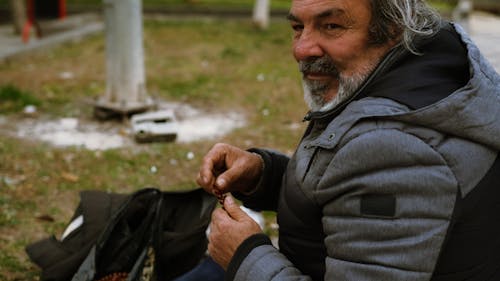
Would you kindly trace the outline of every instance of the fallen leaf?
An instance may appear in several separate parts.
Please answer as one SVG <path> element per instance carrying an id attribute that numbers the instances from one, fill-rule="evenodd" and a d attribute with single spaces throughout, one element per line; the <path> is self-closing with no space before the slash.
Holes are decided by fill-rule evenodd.
<path id="1" fill-rule="evenodd" d="M 63 172 L 61 175 L 61 177 L 65 180 L 72 182 L 78 182 L 79 178 L 77 175 L 71 173 Z"/>
<path id="2" fill-rule="evenodd" d="M 54 222 L 55 220 L 52 216 L 46 214 L 37 216 L 36 215 L 36 219 L 41 221 L 50 222 Z"/>

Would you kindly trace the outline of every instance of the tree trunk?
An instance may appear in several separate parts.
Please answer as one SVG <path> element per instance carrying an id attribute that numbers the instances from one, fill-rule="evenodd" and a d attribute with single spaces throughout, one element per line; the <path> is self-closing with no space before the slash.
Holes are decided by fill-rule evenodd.
<path id="1" fill-rule="evenodd" d="M 26 8 L 25 1 L 23 0 L 10 0 L 10 3 L 12 18 L 14 28 L 14 32 L 17 34 L 21 34 L 23 27 L 26 22 L 27 19 L 26 14 Z"/>

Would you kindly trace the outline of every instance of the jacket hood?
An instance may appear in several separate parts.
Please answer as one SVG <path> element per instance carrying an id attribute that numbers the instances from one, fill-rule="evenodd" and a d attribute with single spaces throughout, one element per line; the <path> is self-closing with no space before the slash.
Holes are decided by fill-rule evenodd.
<path id="1" fill-rule="evenodd" d="M 394 117 L 399 120 L 436 129 L 445 133 L 478 142 L 500 151 L 500 76 L 482 55 L 478 48 L 460 26 L 453 26 L 460 37 L 467 50 L 467 56 L 469 63 L 469 69 L 470 77 L 466 84 L 442 99 L 427 106 Z"/>

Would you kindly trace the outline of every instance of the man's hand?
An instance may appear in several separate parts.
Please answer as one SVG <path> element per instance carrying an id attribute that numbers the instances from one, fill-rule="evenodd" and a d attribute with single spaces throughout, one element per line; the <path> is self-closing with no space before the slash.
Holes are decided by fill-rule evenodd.
<path id="1" fill-rule="evenodd" d="M 249 152 L 227 144 L 220 143 L 215 145 L 206 155 L 203 160 L 197 179 L 197 183 L 207 191 L 207 192 L 218 195 L 233 191 L 248 191 L 255 188 L 261 176 L 262 168 L 262 161 L 259 155 Z"/>
<path id="2" fill-rule="evenodd" d="M 229 263 L 240 244 L 246 239 L 252 235 L 262 232 L 258 224 L 239 207 L 231 196 L 228 196 L 224 202 L 224 209 L 220 208 L 217 209 L 213 212 L 210 227 L 208 250 L 211 257 L 226 270 Z"/>

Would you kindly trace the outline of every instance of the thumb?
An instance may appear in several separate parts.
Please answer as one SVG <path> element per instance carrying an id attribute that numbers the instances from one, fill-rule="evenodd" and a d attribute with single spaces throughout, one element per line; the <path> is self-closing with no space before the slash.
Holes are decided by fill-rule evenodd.
<path id="1" fill-rule="evenodd" d="M 233 183 L 235 178 L 237 178 L 238 170 L 233 168 L 234 169 L 228 169 L 218 176 L 215 182 L 215 186 L 218 190 L 223 191 L 225 192 L 230 191 L 229 188 Z"/>
<path id="2" fill-rule="evenodd" d="M 239 221 L 247 216 L 247 215 L 239 206 L 231 195 L 229 195 L 225 198 L 224 203 L 224 208 L 231 218 L 232 218 L 237 221 Z"/>

